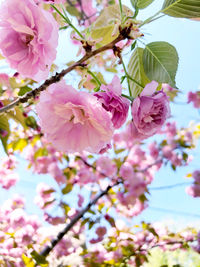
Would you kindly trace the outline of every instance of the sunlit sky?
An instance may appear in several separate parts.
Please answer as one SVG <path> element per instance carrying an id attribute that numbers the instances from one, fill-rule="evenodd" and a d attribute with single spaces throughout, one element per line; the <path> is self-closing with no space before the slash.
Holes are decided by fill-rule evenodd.
<path id="1" fill-rule="evenodd" d="M 143 42 L 146 44 L 153 41 L 167 41 L 176 47 L 180 58 L 177 76 L 177 86 L 181 92 L 180 96 L 177 99 L 178 104 L 171 106 L 173 119 L 180 126 L 187 126 L 190 120 L 198 121 L 200 116 L 197 110 L 192 109 L 191 105 L 186 104 L 186 96 L 188 91 L 194 91 L 198 89 L 200 82 L 200 22 L 183 19 L 176 19 L 166 16 L 142 28 L 144 35 Z M 137 223 L 142 220 L 149 221 L 154 221 L 170 219 L 188 222 L 196 220 L 200 220 L 200 199 L 194 199 L 185 193 L 185 186 L 162 191 L 151 191 L 150 202 L 149 201 L 150 208 L 145 211 L 137 218 L 133 218 L 133 222 Z M 21 179 L 15 187 L 8 191 L 0 189 L 0 203 L 13 195 L 13 193 L 19 193 L 23 195 L 27 198 L 27 209 L 28 213 L 35 213 L 42 215 L 41 211 L 34 205 L 33 200 L 37 183 L 42 181 L 57 186 L 51 177 L 44 175 L 33 175 L 27 168 L 27 162 L 19 158 L 20 165 L 18 169 Z M 177 172 L 173 172 L 169 167 L 163 167 L 156 176 L 152 186 L 153 187 L 168 185 L 179 183 L 186 181 L 185 175 L 195 169 L 200 168 L 200 162 L 199 158 L 200 152 L 198 148 L 194 154 L 196 157 L 189 167 L 179 168 Z M 64 65 L 68 61 L 76 59 L 76 48 L 73 52 L 73 45 L 68 41 L 67 34 L 62 32 L 58 52 L 57 63 Z M 151 6 L 139 14 L 139 19 L 145 19 L 154 14 L 161 8 L 163 0 L 155 0 Z M 199 218 L 187 215 L 175 213 L 176 211 L 195 214 L 199 214 Z M 70 73 L 67 78 L 70 84 L 70 79 L 75 78 Z M 130 0 L 122 2 L 130 7 Z M 151 208 L 157 208 L 164 209 L 162 212 Z M 0 72 L 5 71 L 4 66 L 0 67 Z M 126 54 L 126 63 L 130 55 Z M 169 209 L 175 212 L 167 211 Z"/>

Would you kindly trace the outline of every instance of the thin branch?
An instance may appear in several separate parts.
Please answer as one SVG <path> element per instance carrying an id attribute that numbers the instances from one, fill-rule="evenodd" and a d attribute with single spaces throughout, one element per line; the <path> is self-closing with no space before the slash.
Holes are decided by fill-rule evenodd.
<path id="1" fill-rule="evenodd" d="M 9 104 L 5 106 L 0 109 L 0 114 L 9 110 L 13 108 L 21 103 L 26 103 L 29 99 L 34 98 L 42 91 L 43 91 L 49 86 L 54 83 L 56 83 L 60 81 L 64 76 L 76 68 L 76 67 L 84 65 L 87 60 L 97 55 L 98 54 L 110 49 L 113 49 L 116 43 L 126 38 L 124 33 L 120 33 L 118 37 L 108 44 L 88 53 L 79 60 L 70 66 L 66 69 L 62 70 L 60 73 L 56 73 L 55 75 L 48 79 L 40 86 L 28 92 L 23 96 L 18 98 Z"/>
<path id="2" fill-rule="evenodd" d="M 96 204 L 99 199 L 108 194 L 110 189 L 118 185 L 123 182 L 120 180 L 118 180 L 114 185 L 110 185 L 103 191 L 98 194 L 93 200 L 89 202 L 87 206 L 81 210 L 61 232 L 60 231 L 56 238 L 51 241 L 51 245 L 48 246 L 43 249 L 40 254 L 42 256 L 47 257 L 48 255 L 54 248 L 64 236 L 64 235 L 68 233 L 71 229 L 84 215 L 92 206 Z"/>

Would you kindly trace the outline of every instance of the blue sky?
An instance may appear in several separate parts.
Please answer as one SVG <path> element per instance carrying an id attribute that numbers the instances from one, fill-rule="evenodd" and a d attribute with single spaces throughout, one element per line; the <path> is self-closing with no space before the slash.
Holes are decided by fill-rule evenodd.
<path id="1" fill-rule="evenodd" d="M 181 92 L 180 96 L 177 98 L 177 102 L 186 103 L 186 96 L 188 91 L 193 91 L 197 90 L 200 84 L 200 22 L 183 19 L 176 19 L 166 16 L 156 21 L 143 27 L 142 30 L 145 36 L 143 40 L 146 44 L 155 41 L 167 41 L 176 47 L 180 58 L 177 76 L 177 86 Z M 172 209 L 170 210 L 199 214 L 200 221 L 200 198 L 194 199 L 186 194 L 183 185 L 182 187 L 161 191 L 151 191 L 149 207 L 157 207 L 163 209 Z M 15 193 L 23 194 L 27 199 L 27 211 L 30 213 L 36 213 L 42 215 L 38 208 L 34 205 L 33 200 L 35 192 L 35 188 L 38 182 L 46 182 L 53 185 L 57 185 L 52 179 L 45 175 L 34 175 L 26 169 L 27 163 L 23 160 L 19 158 L 20 165 L 18 170 L 21 178 L 20 182 L 8 192 L 0 188 L 0 204 Z M 200 167 L 199 158 L 200 153 L 199 148 L 195 152 L 195 160 L 187 167 L 178 169 L 177 172 L 173 172 L 170 168 L 166 167 L 162 168 L 156 176 L 154 181 L 152 187 L 162 186 L 187 181 L 184 177 L 188 173 Z M 142 220 L 151 221 L 164 220 L 169 218 L 189 222 L 199 219 L 196 217 L 188 216 L 167 212 L 156 211 L 152 209 L 148 209 L 136 218 L 133 218 L 133 222 L 137 223 Z M 183 105 L 171 105 L 173 118 L 179 126 L 187 126 L 190 120 L 198 121 L 200 116 L 198 112 L 192 108 L 192 106 L 187 104 Z M 73 51 L 72 46 L 67 37 L 68 33 L 62 33 L 58 53 L 57 62 L 63 65 L 70 60 L 75 60 L 77 50 Z M 162 5 L 162 0 L 157 0 L 148 8 L 140 13 L 139 18 L 144 19 L 156 13 Z M 75 75 L 69 74 L 66 80 L 74 79 Z M 129 5 L 130 1 L 123 1 L 124 4 Z M 125 57 L 127 61 L 129 55 Z M 1 148 L 1 155 L 3 153 Z"/>

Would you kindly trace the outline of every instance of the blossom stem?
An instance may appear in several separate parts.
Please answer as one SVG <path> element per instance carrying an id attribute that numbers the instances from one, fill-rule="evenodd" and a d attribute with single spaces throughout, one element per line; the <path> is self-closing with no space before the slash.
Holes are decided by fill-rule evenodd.
<path id="1" fill-rule="evenodd" d="M 132 97 L 132 94 L 130 84 L 128 77 L 127 79 L 127 81 L 129 93 L 130 97 Z M 126 68 L 126 67 L 122 58 L 121 59 L 122 63 L 124 70 L 124 71 L 126 75 L 126 77 L 127 77 L 129 76 L 127 71 Z"/>
<path id="2" fill-rule="evenodd" d="M 139 87 L 144 88 L 144 86 L 142 85 L 134 79 L 131 77 L 130 76 L 127 72 L 126 76 L 127 80 L 130 80 L 139 86 Z"/>
<path id="3" fill-rule="evenodd" d="M 122 94 L 120 95 L 128 99 L 132 102 L 134 99 L 133 97 L 125 95 L 126 94 Z"/>
<path id="4" fill-rule="evenodd" d="M 60 232 L 59 233 L 56 238 L 51 241 L 51 245 L 45 247 L 44 250 L 41 251 L 40 255 L 46 257 L 49 255 L 49 254 L 59 242 L 64 236 L 64 235 L 68 233 L 75 224 L 83 217 L 85 213 L 89 211 L 92 206 L 96 204 L 99 199 L 108 194 L 110 189 L 122 183 L 121 179 L 120 181 L 119 179 L 116 183 L 111 186 L 110 184 L 105 190 L 100 192 L 93 200 L 89 202 L 87 206 L 80 211 L 70 222 L 70 223 L 66 225 L 64 229 Z"/>
<path id="5" fill-rule="evenodd" d="M 99 86 L 100 87 L 101 86 L 101 82 L 100 81 L 97 77 L 92 71 L 88 70 L 87 72 L 92 76 Z"/>
<path id="6" fill-rule="evenodd" d="M 159 11 L 156 13 L 155 14 L 144 21 L 142 21 L 144 22 L 140 24 L 139 27 L 140 28 L 146 24 L 148 24 L 166 15 L 164 14 L 163 14 L 159 16 L 158 15 L 162 12 L 160 11 Z"/>
<path id="7" fill-rule="evenodd" d="M 121 0 L 119 0 L 120 13 L 121 17 L 121 21 L 123 22 L 123 17 L 124 19 L 123 12 L 122 4 Z"/>
<path id="8" fill-rule="evenodd" d="M 50 6 L 66 21 L 71 28 L 73 28 L 76 33 L 83 39 L 85 39 L 84 37 L 78 30 L 71 22 L 64 10 L 63 8 L 64 14 L 64 15 L 53 5 Z"/>
<path id="9" fill-rule="evenodd" d="M 46 80 L 43 84 L 36 88 L 28 92 L 24 95 L 23 96 L 16 99 L 12 102 L 4 107 L 0 108 L 0 114 L 9 110 L 13 108 L 21 103 L 26 103 L 29 99 L 34 98 L 41 92 L 43 91 L 52 84 L 59 82 L 64 76 L 76 68 L 76 67 L 85 65 L 85 62 L 89 59 L 97 55 L 98 54 L 110 49 L 113 49 L 114 45 L 120 41 L 126 38 L 123 34 L 119 34 L 119 36 L 111 42 L 110 43 L 95 50 L 85 54 L 82 58 L 70 66 L 66 69 L 65 69 Z"/>

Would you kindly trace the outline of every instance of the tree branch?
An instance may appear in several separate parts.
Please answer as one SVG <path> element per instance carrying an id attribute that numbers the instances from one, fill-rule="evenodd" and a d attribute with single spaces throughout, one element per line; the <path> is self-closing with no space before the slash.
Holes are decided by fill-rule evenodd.
<path id="1" fill-rule="evenodd" d="M 110 189 L 118 185 L 123 182 L 120 180 L 119 179 L 116 183 L 111 186 L 110 184 L 104 191 L 103 191 L 98 194 L 93 200 L 89 202 L 87 206 L 81 210 L 61 232 L 60 231 L 56 238 L 51 241 L 51 245 L 46 247 L 41 251 L 40 255 L 45 257 L 49 256 L 48 255 L 54 248 L 64 236 L 84 215 L 93 205 L 95 205 L 98 200 L 104 196 L 107 195 Z"/>
<path id="2" fill-rule="evenodd" d="M 79 60 L 75 63 L 70 66 L 66 69 L 62 70 L 60 73 L 56 73 L 55 75 L 48 79 L 40 86 L 28 92 L 23 96 L 18 98 L 9 104 L 5 106 L 0 109 L 0 114 L 7 111 L 20 104 L 21 103 L 26 103 L 29 99 L 33 98 L 38 95 L 42 91 L 43 91 L 49 86 L 54 83 L 56 83 L 60 81 L 65 75 L 73 70 L 77 67 L 83 65 L 89 59 L 100 53 L 113 48 L 115 44 L 122 40 L 127 38 L 126 33 L 122 32 L 124 33 L 120 33 L 118 37 L 108 44 L 97 49 L 93 51 L 87 52 L 85 56 L 84 56 Z"/>

